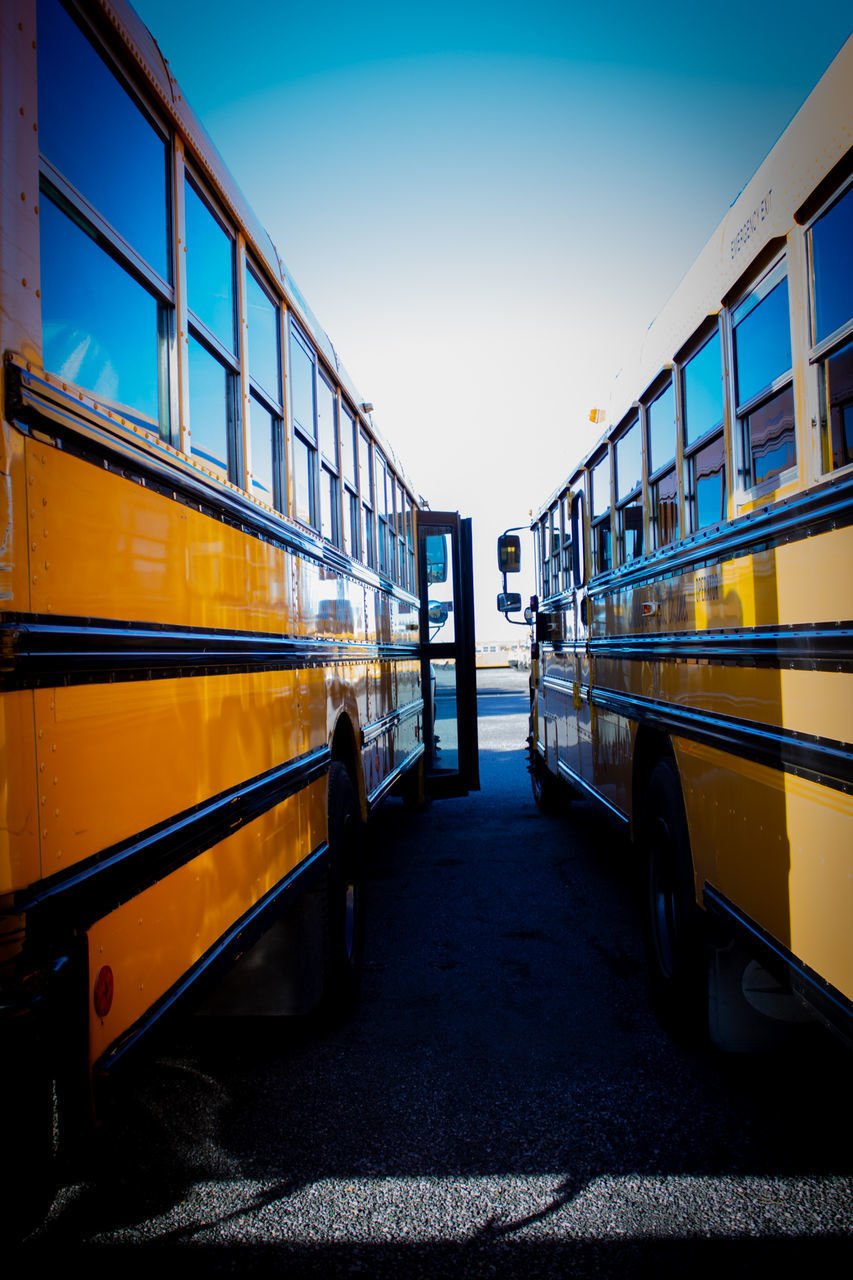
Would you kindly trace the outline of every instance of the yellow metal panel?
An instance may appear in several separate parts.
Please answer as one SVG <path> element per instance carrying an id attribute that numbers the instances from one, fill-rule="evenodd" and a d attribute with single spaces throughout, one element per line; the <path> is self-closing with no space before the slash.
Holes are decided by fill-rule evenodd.
<path id="1" fill-rule="evenodd" d="M 35 694 L 42 826 L 43 874 L 50 874 L 299 755 L 295 672 L 268 672 L 38 690 Z"/>
<path id="2" fill-rule="evenodd" d="M 679 739 L 676 745 L 683 785 L 699 900 L 706 880 L 806 964 L 846 995 L 853 999 L 853 941 L 849 928 L 853 912 L 853 799 L 840 791 L 694 743 Z"/>
<path id="3" fill-rule="evenodd" d="M 29 690 L 0 694 L 0 895 L 24 887 L 39 879 L 38 819 L 38 791 L 36 767 L 36 750 L 33 711 L 33 695 Z"/>
<path id="4" fill-rule="evenodd" d="M 327 838 L 328 777 L 326 776 L 299 793 L 300 829 L 302 856 L 319 847 Z"/>
<path id="5" fill-rule="evenodd" d="M 658 695 L 677 706 L 690 707 L 844 742 L 850 740 L 853 721 L 853 683 L 849 674 L 824 670 L 812 671 L 681 662 L 660 664 L 658 675 Z"/>
<path id="6" fill-rule="evenodd" d="M 853 618 L 853 575 L 838 573 L 838 566 L 849 564 L 853 556 L 853 528 L 846 527 L 788 543 L 778 547 L 620 591 L 593 602 L 594 617 L 593 634 L 612 636 L 636 634 L 652 637 L 659 634 L 701 632 L 707 629 L 732 629 L 840 622 Z M 642 605 L 652 606 L 655 611 L 643 617 Z"/>
<path id="7" fill-rule="evenodd" d="M 286 552 L 156 492 L 43 444 L 27 441 L 28 498 L 40 517 L 30 539 L 33 569 L 32 610 L 45 613 L 245 630 L 292 631 L 290 583 Z"/>
<path id="8" fill-rule="evenodd" d="M 0 548 L 0 609 L 5 611 L 24 612 L 29 610 L 29 581 L 28 520 L 35 521 L 38 515 L 35 500 L 27 506 L 27 487 L 24 469 L 24 442 L 22 436 L 3 422 L 0 431 L 3 442 L 3 457 L 7 470 L 0 472 L 0 529 L 3 533 Z"/>
<path id="9" fill-rule="evenodd" d="M 118 1037 L 138 1020 L 232 925 L 311 851 L 306 836 L 317 835 L 316 845 L 325 837 L 325 817 L 318 821 L 317 812 L 325 813 L 325 778 L 312 785 L 312 825 L 300 835 L 300 796 L 292 797 L 188 863 L 93 925 L 89 932 L 90 994 L 100 967 L 109 964 L 114 974 L 115 996 L 111 1012 L 101 1020 L 92 1012 L 90 1024 L 91 1061 L 95 1061 Z"/>
<path id="10" fill-rule="evenodd" d="M 326 684 L 327 674 L 332 669 L 319 667 L 299 670 L 297 678 L 297 693 L 299 709 L 299 752 L 303 753 L 322 747 L 328 743 L 328 720 Z"/>
<path id="11" fill-rule="evenodd" d="M 802 621 L 815 622 L 848 622 L 853 616 L 853 575 L 848 570 L 853 558 L 853 528 L 847 527 L 796 541 L 779 548 L 774 552 L 775 568 L 773 588 L 777 602 L 778 621 L 784 625 Z"/>

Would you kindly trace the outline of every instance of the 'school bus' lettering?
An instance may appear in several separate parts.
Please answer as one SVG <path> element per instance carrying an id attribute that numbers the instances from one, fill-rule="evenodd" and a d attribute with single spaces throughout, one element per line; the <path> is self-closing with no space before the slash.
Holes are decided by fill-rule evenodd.
<path id="1" fill-rule="evenodd" d="M 539 586 L 531 669 L 531 767 L 535 796 L 543 806 L 574 791 L 591 798 L 630 834 L 646 858 L 650 974 L 658 1007 L 671 1022 L 703 1021 L 719 1045 L 740 1049 L 764 1037 L 770 1011 L 804 1006 L 853 1039 L 853 746 L 853 343 L 853 39 L 838 56 L 647 335 L 627 403 L 614 414 L 614 424 L 533 520 Z M 747 966 L 757 960 L 767 972 L 751 982 Z M 789 994 L 780 1000 L 767 973 Z"/>
<path id="2" fill-rule="evenodd" d="M 307 904 L 320 936 L 310 988 L 327 1006 L 347 1004 L 357 987 L 362 935 L 359 884 L 362 823 L 393 788 L 458 795 L 477 784 L 470 525 L 456 514 L 421 511 L 410 484 L 248 206 L 182 99 L 150 34 L 123 0 L 10 0 L 2 5 L 2 108 L 4 204 L 2 330 L 0 709 L 4 778 L 0 807 L 0 1022 L 5 1139 L 18 1162 L 48 1140 L 54 1098 L 63 1115 L 79 1115 L 124 1056 L 175 1002 L 248 948 L 292 904 Z M 429 663 L 438 655 L 444 664 L 441 709 L 435 705 Z M 442 599 L 453 626 L 430 625 L 432 599 Z M 422 552 L 426 538 L 435 548 L 435 567 Z"/>

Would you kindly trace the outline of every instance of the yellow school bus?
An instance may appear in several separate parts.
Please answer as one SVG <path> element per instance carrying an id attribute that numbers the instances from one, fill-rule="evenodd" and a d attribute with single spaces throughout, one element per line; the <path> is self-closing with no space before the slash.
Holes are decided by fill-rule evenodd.
<path id="1" fill-rule="evenodd" d="M 737 201 L 636 350 L 628 355 L 604 436 L 541 507 L 532 523 L 538 575 L 531 684 L 530 764 L 537 801 L 546 806 L 566 788 L 595 801 L 633 840 L 647 859 L 648 948 L 653 992 L 660 1011 L 674 1023 L 701 1016 L 719 1046 L 745 1049 L 779 1018 L 805 1006 L 850 1038 L 853 1020 L 853 385 L 853 47 L 848 41 Z M 503 568 L 512 568 L 512 544 L 502 541 Z M 520 608 L 520 598 L 502 595 L 498 606 Z"/>
<path id="2" fill-rule="evenodd" d="M 36 1148 L 60 1115 L 79 1118 L 127 1052 L 177 1001 L 239 955 L 306 892 L 321 901 L 318 996 L 330 1008 L 353 996 L 361 963 L 361 827 L 388 791 L 459 793 L 477 785 L 470 524 L 456 514 L 426 511 L 322 330 L 181 93 L 153 37 L 123 0 L 10 0 L 2 5 L 2 362 L 0 632 L 2 638 L 0 854 L 0 1019 L 6 1147 Z M 436 657 L 445 664 L 440 755 L 429 672 Z"/>

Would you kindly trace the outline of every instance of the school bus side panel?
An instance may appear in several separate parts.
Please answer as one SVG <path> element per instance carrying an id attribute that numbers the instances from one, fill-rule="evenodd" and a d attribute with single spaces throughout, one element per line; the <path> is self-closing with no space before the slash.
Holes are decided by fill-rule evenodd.
<path id="1" fill-rule="evenodd" d="M 705 884 L 713 886 L 801 961 L 853 1000 L 853 948 L 849 924 L 853 911 L 853 847 L 849 838 L 853 822 L 853 797 L 806 779 L 681 738 L 676 743 L 694 864 L 697 900 L 701 901 Z"/>

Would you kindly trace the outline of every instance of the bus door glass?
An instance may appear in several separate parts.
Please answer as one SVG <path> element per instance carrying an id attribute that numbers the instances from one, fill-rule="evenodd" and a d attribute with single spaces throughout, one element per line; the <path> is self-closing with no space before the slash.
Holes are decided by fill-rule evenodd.
<path id="1" fill-rule="evenodd" d="M 471 522 L 455 513 L 419 511 L 417 515 L 420 583 L 420 627 L 427 794 L 433 795 L 460 795 L 479 788 L 476 712 L 476 689 L 471 546 Z"/>

